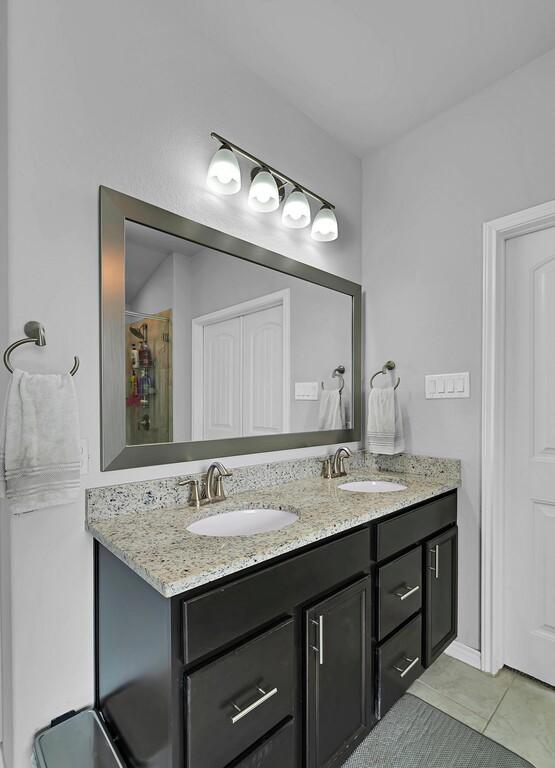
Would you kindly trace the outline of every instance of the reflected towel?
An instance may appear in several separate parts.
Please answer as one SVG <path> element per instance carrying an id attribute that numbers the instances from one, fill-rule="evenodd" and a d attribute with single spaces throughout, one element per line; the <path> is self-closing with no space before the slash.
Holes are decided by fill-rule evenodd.
<path id="1" fill-rule="evenodd" d="M 368 449 L 371 453 L 392 455 L 402 453 L 405 448 L 404 436 L 401 411 L 395 391 L 393 387 L 385 388 L 371 388 L 368 403 L 367 435 Z"/>
<path id="2" fill-rule="evenodd" d="M 31 374 L 15 369 L 8 390 L 3 426 L 0 432 L 0 497 L 7 499 L 13 513 L 21 513 L 56 505 L 68 503 L 78 498 L 80 486 L 80 467 L 79 430 L 77 400 L 72 376 L 68 374 L 58 375 Z"/>
<path id="3" fill-rule="evenodd" d="M 341 397 L 338 389 L 330 390 L 323 389 L 320 394 L 319 421 L 319 430 L 339 430 L 344 429 L 341 408 Z"/>

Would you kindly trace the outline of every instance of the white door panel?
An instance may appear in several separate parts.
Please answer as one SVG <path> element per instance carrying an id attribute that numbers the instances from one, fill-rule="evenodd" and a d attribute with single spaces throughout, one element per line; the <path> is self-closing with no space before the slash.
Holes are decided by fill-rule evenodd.
<path id="1" fill-rule="evenodd" d="M 506 664 L 555 686 L 555 229 L 551 228 L 514 238 L 507 243 L 506 401 L 505 482 L 506 516 L 505 536 L 506 626 Z"/>
<path id="2" fill-rule="evenodd" d="M 244 375 L 243 392 L 243 436 L 271 434 L 278 434 L 284 431 L 283 417 L 284 381 L 283 318 L 283 306 L 280 305 L 246 315 L 243 320 L 244 362 L 243 371 Z"/>
<path id="3" fill-rule="evenodd" d="M 241 346 L 241 318 L 234 318 L 204 327 L 204 439 L 232 438 L 241 436 L 242 411 L 241 392 L 241 361 L 242 357 Z"/>

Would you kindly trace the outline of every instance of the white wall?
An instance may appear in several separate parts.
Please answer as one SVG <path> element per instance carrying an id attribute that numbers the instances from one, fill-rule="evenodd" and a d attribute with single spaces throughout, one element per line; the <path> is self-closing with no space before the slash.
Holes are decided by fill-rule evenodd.
<path id="1" fill-rule="evenodd" d="M 43 3 L 37 0 L 9 0 L 9 245 L 10 337 L 19 338 L 25 320 L 38 319 L 47 327 L 48 348 L 20 351 L 18 364 L 37 370 L 58 370 L 70 367 L 73 353 L 81 356 L 81 367 L 76 379 L 82 419 L 81 433 L 89 440 L 91 460 L 86 486 L 183 473 L 184 465 L 101 474 L 99 470 L 98 185 L 107 185 L 253 242 L 355 280 L 360 279 L 360 163 L 299 112 L 207 42 L 188 24 L 187 3 L 177 0 L 155 3 L 148 0 Z M 14 645 L 12 663 L 14 691 L 9 739 L 14 768 L 27 766 L 33 731 L 65 710 L 89 704 L 93 697 L 92 543 L 84 528 L 84 500 L 77 504 L 11 519 Z M 237 197 L 223 199 L 206 191 L 205 170 L 216 145 L 209 137 L 210 130 L 218 130 L 337 203 L 342 237 L 334 244 L 315 244 L 308 233 L 285 230 L 277 215 L 254 215 L 246 206 L 246 189 Z M 228 459 L 231 466 L 252 461 L 252 456 Z"/>
<path id="2" fill-rule="evenodd" d="M 4 349 L 8 341 L 8 324 L 9 320 L 8 301 L 8 217 L 7 212 L 8 178 L 7 93 L 7 0 L 0 0 L 0 350 Z M 9 722 L 9 713 L 3 706 L 3 700 L 10 697 L 11 684 L 9 665 L 11 646 L 9 640 L 9 612 L 10 602 L 9 577 L 10 573 L 9 554 L 9 527 L 6 523 L 6 515 L 3 503 L 0 500 L 0 743 L 3 738 L 3 725 L 5 720 Z M 0 403 L 4 402 L 8 374 L 1 365 L 0 378 Z M 0 749 L 0 766 L 2 762 Z M 4 690 L 9 694 L 3 695 Z"/>
<path id="3" fill-rule="evenodd" d="M 473 647 L 479 648 L 480 574 L 480 470 L 482 222 L 555 198 L 555 50 L 364 160 L 363 223 L 363 282 L 367 293 L 366 352 L 367 374 L 377 370 L 387 358 L 395 358 L 402 381 L 399 392 L 408 412 L 410 431 L 408 450 L 415 453 L 459 457 L 464 461 L 460 510 L 460 640 Z M 471 400 L 425 400 L 423 394 L 425 373 L 471 371 Z"/>

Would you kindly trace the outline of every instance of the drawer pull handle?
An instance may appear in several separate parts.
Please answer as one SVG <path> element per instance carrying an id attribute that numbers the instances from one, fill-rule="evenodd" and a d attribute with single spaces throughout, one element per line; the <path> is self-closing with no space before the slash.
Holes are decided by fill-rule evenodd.
<path id="1" fill-rule="evenodd" d="M 402 588 L 406 591 L 401 591 L 395 592 L 395 596 L 400 598 L 401 601 L 403 601 L 412 595 L 419 591 L 420 587 L 419 585 L 412 587 L 406 585 Z"/>
<path id="2" fill-rule="evenodd" d="M 434 555 L 434 565 L 430 566 L 430 570 L 434 572 L 435 578 L 438 579 L 439 577 L 439 543 L 434 548 L 430 550 L 430 555 Z"/>
<path id="3" fill-rule="evenodd" d="M 323 615 L 320 615 L 317 620 L 311 619 L 312 623 L 318 627 L 318 647 L 312 645 L 312 649 L 319 655 L 319 664 L 322 665 L 324 664 L 324 636 Z"/>
<path id="4" fill-rule="evenodd" d="M 405 656 L 405 661 L 409 663 L 407 667 L 403 668 L 399 666 L 394 666 L 394 669 L 400 673 L 400 677 L 403 678 L 409 673 L 420 660 L 418 656 L 412 660 L 406 657 Z"/>
<path id="5" fill-rule="evenodd" d="M 258 691 L 262 694 L 262 696 L 244 709 L 241 709 L 238 705 L 234 704 L 233 705 L 238 714 L 231 717 L 232 724 L 235 724 L 248 714 L 257 708 L 276 694 L 278 693 L 277 687 L 267 692 L 262 689 L 263 688 L 258 687 Z"/>

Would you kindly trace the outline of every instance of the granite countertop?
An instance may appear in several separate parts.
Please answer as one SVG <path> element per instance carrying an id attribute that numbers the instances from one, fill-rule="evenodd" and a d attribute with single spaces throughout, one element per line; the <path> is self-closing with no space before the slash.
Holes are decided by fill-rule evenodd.
<path id="1" fill-rule="evenodd" d="M 205 584 L 342 532 L 457 488 L 459 484 L 451 479 L 440 480 L 409 473 L 379 472 L 368 469 L 358 469 L 349 473 L 347 477 L 330 480 L 319 478 L 305 478 L 266 488 L 237 493 L 225 501 L 197 509 L 185 506 L 125 513 L 105 519 L 87 521 L 87 528 L 96 539 L 165 597 L 170 597 Z M 193 521 L 226 511 L 259 507 L 285 509 L 297 513 L 299 518 L 295 523 L 281 530 L 237 537 L 206 537 L 185 530 Z M 355 493 L 338 489 L 339 485 L 345 482 L 365 479 L 382 479 L 398 481 L 407 486 L 406 490 L 387 493 Z"/>

